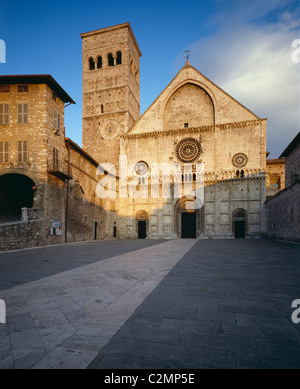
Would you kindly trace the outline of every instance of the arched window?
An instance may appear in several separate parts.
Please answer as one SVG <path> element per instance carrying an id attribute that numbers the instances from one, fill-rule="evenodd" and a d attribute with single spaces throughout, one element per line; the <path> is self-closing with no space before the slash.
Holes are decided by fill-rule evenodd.
<path id="1" fill-rule="evenodd" d="M 112 54 L 110 52 L 108 55 L 108 66 L 114 66 L 114 59 Z"/>
<path id="2" fill-rule="evenodd" d="M 244 170 L 241 170 L 241 178 L 244 178 L 245 174 L 244 175 Z"/>
<path id="3" fill-rule="evenodd" d="M 102 58 L 103 57 L 99 56 L 97 58 L 97 69 L 103 68 L 102 67 Z"/>
<path id="4" fill-rule="evenodd" d="M 119 51 L 117 52 L 116 65 L 118 65 L 122 64 L 122 55 L 121 51 Z"/>
<path id="5" fill-rule="evenodd" d="M 95 63 L 93 58 L 91 58 L 93 57 L 89 58 L 89 68 L 90 70 L 94 70 L 95 68 Z"/>

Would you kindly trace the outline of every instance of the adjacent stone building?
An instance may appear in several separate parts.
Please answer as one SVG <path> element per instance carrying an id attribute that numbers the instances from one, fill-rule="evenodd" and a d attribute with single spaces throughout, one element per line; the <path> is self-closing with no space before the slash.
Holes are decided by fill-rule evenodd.
<path id="1" fill-rule="evenodd" d="M 270 198 L 282 190 L 285 186 L 285 158 L 275 158 L 273 159 L 267 159 L 266 162 L 266 198 L 268 199 Z"/>
<path id="2" fill-rule="evenodd" d="M 107 229 L 107 213 L 100 204 L 101 200 L 95 197 L 97 182 L 97 164 L 88 154 L 72 141 L 65 138 L 64 115 L 65 104 L 71 104 L 75 102 L 50 75 L 21 75 L 17 76 L 0 76 L 0 249 L 7 249 L 59 243 L 87 239 L 112 237 L 113 227 Z"/>
<path id="3" fill-rule="evenodd" d="M 267 235 L 269 238 L 290 240 L 295 241 L 300 241 L 300 132 L 295 137 L 282 153 L 279 158 L 285 158 L 285 188 L 273 197 L 267 200 L 266 204 L 268 224 Z"/>

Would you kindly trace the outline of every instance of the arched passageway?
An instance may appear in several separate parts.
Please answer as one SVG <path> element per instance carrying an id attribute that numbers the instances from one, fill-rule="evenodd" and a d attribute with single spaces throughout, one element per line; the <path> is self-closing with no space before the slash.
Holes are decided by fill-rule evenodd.
<path id="1" fill-rule="evenodd" d="M 35 183 L 28 177 L 24 175 L 20 174 L 15 174 L 7 174 L 0 176 L 0 221 L 17 220 L 21 218 L 21 210 L 23 207 L 32 208 L 33 206 L 33 201 L 34 189 Z"/>

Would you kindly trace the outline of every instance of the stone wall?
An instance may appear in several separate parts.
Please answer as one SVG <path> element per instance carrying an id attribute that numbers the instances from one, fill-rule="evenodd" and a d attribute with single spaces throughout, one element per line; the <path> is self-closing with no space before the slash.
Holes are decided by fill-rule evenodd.
<path id="1" fill-rule="evenodd" d="M 299 179 L 300 177 L 300 142 L 288 155 L 286 159 L 286 168 L 285 183 L 286 187 L 287 187 L 293 183 L 295 179 Z"/>
<path id="2" fill-rule="evenodd" d="M 69 161 L 72 172 L 72 178 L 68 184 L 68 206 L 66 222 L 67 224 L 67 242 L 86 240 L 92 240 L 108 238 L 112 238 L 115 219 L 115 205 L 112 199 L 106 200 L 100 198 L 97 194 L 97 188 L 98 182 L 103 176 L 98 168 L 98 163 L 92 158 L 80 147 L 67 138 L 67 146 L 69 149 Z"/>
<path id="3" fill-rule="evenodd" d="M 282 239 L 300 242 L 300 226 L 299 222 L 300 218 L 300 182 L 298 181 L 280 192 L 272 198 L 266 201 L 266 210 L 268 223 L 267 226 L 267 237 L 275 239 Z"/>
<path id="4" fill-rule="evenodd" d="M 33 209 L 23 208 L 22 213 L 22 221 L 19 221 L 11 223 L 7 223 L 0 225 L 0 250 L 9 250 L 33 247 L 42 246 L 46 244 L 46 234 L 45 225 L 43 217 L 43 209 Z"/>

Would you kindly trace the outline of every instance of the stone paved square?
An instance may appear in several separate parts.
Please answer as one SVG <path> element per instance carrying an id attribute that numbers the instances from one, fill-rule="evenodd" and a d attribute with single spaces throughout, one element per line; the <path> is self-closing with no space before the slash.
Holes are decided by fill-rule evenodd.
<path id="1" fill-rule="evenodd" d="M 87 242 L 56 247 L 47 247 L 0 254 L 0 298 L 6 302 L 7 312 L 7 324 L 0 324 L 0 369 L 150 369 L 300 369 L 300 324 L 292 323 L 292 301 L 300 298 L 300 244 L 281 241 L 237 239 L 215 240 L 178 239 L 163 241 L 111 241 Z M 66 251 L 75 261 L 64 262 L 62 256 Z M 40 261 L 41 256 L 49 258 L 46 264 Z M 26 269 L 26 260 L 30 266 Z"/>

